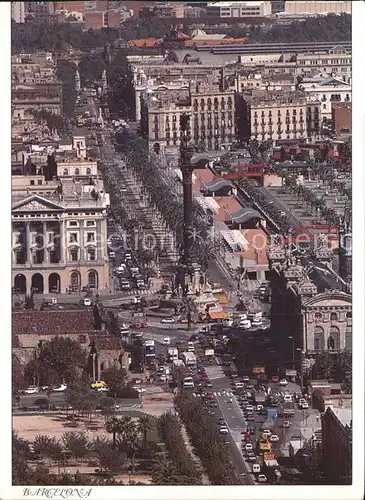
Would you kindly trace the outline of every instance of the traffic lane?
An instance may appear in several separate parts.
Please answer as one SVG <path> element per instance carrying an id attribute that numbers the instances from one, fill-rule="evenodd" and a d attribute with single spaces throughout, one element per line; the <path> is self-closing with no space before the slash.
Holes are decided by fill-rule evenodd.
<path id="1" fill-rule="evenodd" d="M 31 394 L 21 395 L 19 399 L 19 407 L 25 406 L 32 405 L 38 400 L 48 399 L 47 393 L 45 391 L 41 391 L 36 394 Z M 65 404 L 66 399 L 65 398 L 65 392 L 54 392 L 50 394 L 50 404 Z"/>
<path id="2" fill-rule="evenodd" d="M 242 454 L 231 434 L 231 432 L 228 433 L 230 434 L 221 436 L 222 440 L 227 446 L 228 451 L 231 457 L 232 462 L 235 468 L 236 472 L 240 479 L 240 484 L 254 484 L 252 478 L 249 473 L 249 471 L 245 462 Z M 215 423 L 217 422 L 219 418 L 224 418 L 224 414 L 222 413 L 220 405 L 218 403 L 218 408 L 211 411 L 211 415 Z"/>

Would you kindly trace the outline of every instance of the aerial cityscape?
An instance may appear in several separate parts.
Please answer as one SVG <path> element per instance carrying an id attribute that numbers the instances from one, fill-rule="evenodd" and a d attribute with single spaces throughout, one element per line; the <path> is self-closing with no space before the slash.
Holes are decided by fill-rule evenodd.
<path id="1" fill-rule="evenodd" d="M 8 2 L 11 19 L 11 53 L 12 409 L 12 482 L 13 486 L 224 485 L 353 485 L 352 412 L 352 6 L 350 1 L 272 1 L 171 2 L 131 1 Z"/>

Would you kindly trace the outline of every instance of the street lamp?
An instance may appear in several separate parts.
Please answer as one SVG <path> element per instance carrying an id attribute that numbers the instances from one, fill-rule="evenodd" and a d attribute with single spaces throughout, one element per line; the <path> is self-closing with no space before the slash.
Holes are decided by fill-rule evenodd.
<path id="1" fill-rule="evenodd" d="M 291 339 L 292 343 L 292 356 L 293 370 L 295 370 L 295 340 L 293 336 L 288 336 L 288 339 Z"/>

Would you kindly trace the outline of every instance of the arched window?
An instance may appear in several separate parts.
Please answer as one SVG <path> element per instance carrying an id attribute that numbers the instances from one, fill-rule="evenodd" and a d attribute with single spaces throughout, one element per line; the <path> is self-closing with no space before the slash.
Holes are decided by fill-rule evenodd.
<path id="1" fill-rule="evenodd" d="M 68 174 L 69 176 L 69 172 L 67 168 L 66 167 L 63 171 L 63 175 L 67 176 Z"/>
<path id="2" fill-rule="evenodd" d="M 330 315 L 330 320 L 332 321 L 336 321 L 338 320 L 338 316 L 337 313 L 333 312 Z"/>
<path id="3" fill-rule="evenodd" d="M 75 171 L 75 176 L 79 176 L 80 175 L 80 171 L 79 168 L 76 168 Z"/>
<path id="4" fill-rule="evenodd" d="M 352 312 L 347 312 L 346 315 L 347 320 L 348 319 L 352 319 Z"/>
<path id="5" fill-rule="evenodd" d="M 88 284 L 90 288 L 97 288 L 98 285 L 97 280 L 97 275 L 96 271 L 90 271 L 88 274 Z"/>
<path id="6" fill-rule="evenodd" d="M 320 319 L 322 318 L 322 314 L 318 312 L 316 313 L 315 314 L 315 319 L 319 320 Z"/>
<path id="7" fill-rule="evenodd" d="M 80 285 L 79 274 L 79 273 L 75 271 L 71 273 L 71 288 L 74 289 L 78 289 Z"/>
<path id="8" fill-rule="evenodd" d="M 91 175 L 91 168 L 87 168 L 86 171 L 86 175 Z"/>
<path id="9" fill-rule="evenodd" d="M 352 329 L 351 327 L 347 327 L 345 333 L 345 349 L 350 350 L 352 350 Z"/>
<path id="10" fill-rule="evenodd" d="M 321 351 L 319 350 L 324 350 L 324 332 L 322 327 L 315 327 L 314 332 L 314 350 Z"/>
<path id="11" fill-rule="evenodd" d="M 339 350 L 340 348 L 340 333 L 338 327 L 331 327 L 330 330 L 328 339 L 327 346 L 329 350 Z"/>

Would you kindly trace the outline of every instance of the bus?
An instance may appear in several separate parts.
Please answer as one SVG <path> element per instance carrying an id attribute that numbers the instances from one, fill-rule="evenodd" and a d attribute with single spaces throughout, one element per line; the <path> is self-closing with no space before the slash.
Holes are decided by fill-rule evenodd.
<path id="1" fill-rule="evenodd" d="M 155 346 L 155 341 L 153 340 L 146 340 L 144 343 L 144 353 L 146 361 L 152 361 L 154 360 L 156 355 Z"/>

